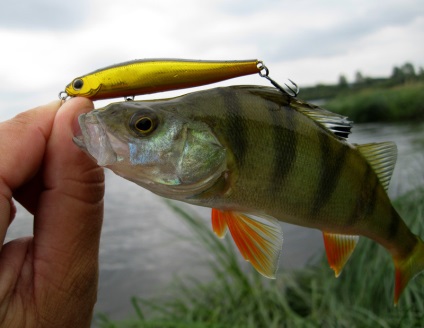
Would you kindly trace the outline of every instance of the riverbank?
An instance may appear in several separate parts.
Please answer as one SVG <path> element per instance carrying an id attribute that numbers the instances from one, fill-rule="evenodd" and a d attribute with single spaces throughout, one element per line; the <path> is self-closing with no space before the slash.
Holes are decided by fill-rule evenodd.
<path id="1" fill-rule="evenodd" d="M 193 231 L 205 249 L 215 256 L 209 263 L 215 278 L 207 284 L 194 278 L 180 277 L 189 283 L 179 283 L 173 286 L 173 296 L 166 300 L 155 301 L 133 298 L 134 318 L 117 322 L 110 320 L 106 315 L 96 314 L 95 327 L 107 328 L 130 327 L 160 327 L 164 328 L 191 327 L 205 328 L 244 327 L 349 327 L 419 327 L 424 321 L 424 274 L 419 275 L 408 285 L 397 307 L 393 307 L 393 294 L 394 272 L 392 261 L 385 250 L 372 241 L 362 238 L 356 250 L 341 276 L 337 280 L 328 265 L 324 255 L 317 263 L 292 272 L 280 272 L 276 280 L 271 281 L 263 278 L 251 270 L 246 275 L 238 260 L 238 256 L 229 239 L 221 240 L 217 239 L 201 219 L 170 202 L 172 208 Z M 417 189 L 397 199 L 394 204 L 412 231 L 422 237 L 424 236 L 424 189 Z"/>
<path id="2" fill-rule="evenodd" d="M 346 116 L 355 123 L 372 122 L 392 122 L 424 120 L 424 82 L 416 82 L 414 83 L 400 85 L 388 88 L 373 87 L 354 92 L 342 92 L 338 95 L 325 103 L 323 107 L 329 110 Z"/>

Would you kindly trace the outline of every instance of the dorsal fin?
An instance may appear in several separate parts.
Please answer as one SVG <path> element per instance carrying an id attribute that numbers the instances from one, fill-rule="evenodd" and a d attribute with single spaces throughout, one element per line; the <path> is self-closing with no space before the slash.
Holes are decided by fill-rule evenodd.
<path id="1" fill-rule="evenodd" d="M 349 121 L 347 117 L 331 112 L 322 108 L 318 106 L 312 105 L 302 101 L 298 100 L 297 102 L 291 102 L 291 105 L 297 110 L 312 119 L 337 136 L 342 138 L 347 139 L 351 131 L 352 125 L 352 121 Z"/>
<path id="2" fill-rule="evenodd" d="M 360 145 L 355 145 L 358 150 L 371 166 L 377 175 L 381 183 L 387 192 L 389 185 L 392 174 L 396 163 L 397 157 L 397 148 L 395 143 L 391 142 L 383 142 L 381 143 L 372 143 Z"/>

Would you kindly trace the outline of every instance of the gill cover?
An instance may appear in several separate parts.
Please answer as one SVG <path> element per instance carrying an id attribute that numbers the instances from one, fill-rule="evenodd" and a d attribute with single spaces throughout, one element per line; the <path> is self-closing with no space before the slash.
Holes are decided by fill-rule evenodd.
<path id="1" fill-rule="evenodd" d="M 224 169 L 226 153 L 224 149 L 206 124 L 199 122 L 191 122 L 177 117 L 170 111 L 163 111 L 151 109 L 135 101 L 127 105 L 135 108 L 140 104 L 140 109 L 134 112 L 129 121 L 129 128 L 134 134 L 129 143 L 129 157 L 132 165 L 146 168 L 155 167 L 150 177 L 153 181 L 168 185 L 192 185 L 209 179 L 217 173 L 221 173 Z"/>

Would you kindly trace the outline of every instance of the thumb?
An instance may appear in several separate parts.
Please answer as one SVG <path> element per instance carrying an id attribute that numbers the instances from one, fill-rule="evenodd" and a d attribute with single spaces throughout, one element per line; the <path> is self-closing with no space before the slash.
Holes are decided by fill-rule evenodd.
<path id="1" fill-rule="evenodd" d="M 99 243 L 103 213 L 104 178 L 103 169 L 99 167 L 83 152 L 72 141 L 78 115 L 93 109 L 92 102 L 84 98 L 73 98 L 63 104 L 56 115 L 46 151 L 43 178 L 45 189 L 39 199 L 39 205 L 34 218 L 34 246 L 35 258 L 41 262 L 39 270 L 46 277 L 50 277 L 52 286 L 60 286 L 74 297 L 95 297 L 97 280 Z M 94 295 L 85 295 L 93 292 L 94 286 Z"/>

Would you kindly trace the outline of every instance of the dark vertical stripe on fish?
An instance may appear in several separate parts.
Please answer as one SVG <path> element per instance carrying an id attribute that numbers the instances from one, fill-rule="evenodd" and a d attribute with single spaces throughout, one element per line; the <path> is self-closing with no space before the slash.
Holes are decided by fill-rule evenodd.
<path id="1" fill-rule="evenodd" d="M 360 187 L 360 191 L 357 195 L 356 203 L 350 216 L 345 222 L 346 226 L 354 226 L 357 221 L 361 219 L 364 215 L 369 215 L 372 207 L 372 211 L 374 210 L 376 199 L 375 193 L 378 181 L 375 178 L 375 174 L 372 169 L 370 165 L 366 165 L 366 170 L 361 182 Z M 371 185 L 371 181 L 373 181 L 374 185 Z"/>
<path id="2" fill-rule="evenodd" d="M 380 188 L 380 181 L 376 175 L 374 171 L 370 165 L 368 165 L 368 169 L 370 173 L 369 172 L 368 188 L 371 187 L 369 192 L 368 198 L 366 200 L 365 198 L 366 205 L 365 212 L 364 210 L 365 216 L 370 216 L 373 214 L 376 207 L 378 194 L 378 188 Z M 366 181 L 364 181 L 364 187 L 362 188 L 367 188 L 366 183 Z M 371 186 L 369 181 L 373 181 L 372 182 Z M 362 191 L 365 192 L 365 190 Z"/>
<path id="3" fill-rule="evenodd" d="M 225 135 L 230 136 L 227 140 L 234 154 L 237 164 L 241 167 L 243 166 L 246 158 L 248 142 L 247 137 L 246 130 L 247 128 L 245 120 L 243 118 L 243 111 L 236 93 L 226 89 L 218 89 L 219 93 L 222 98 L 224 102 L 225 114 Z"/>
<path id="4" fill-rule="evenodd" d="M 272 187 L 271 194 L 279 198 L 278 192 L 282 187 L 287 177 L 290 173 L 296 159 L 296 155 L 297 139 L 295 130 L 296 126 L 295 119 L 295 111 L 289 107 L 276 109 L 275 104 L 271 105 L 268 110 L 270 116 L 273 123 L 273 131 L 272 136 L 274 152 L 273 153 L 273 166 L 271 171 Z"/>
<path id="5" fill-rule="evenodd" d="M 331 198 L 334 191 L 335 191 L 339 181 L 343 167 L 344 167 L 347 153 L 347 147 L 341 146 L 336 149 L 331 148 L 332 143 L 329 141 L 330 136 L 320 131 L 319 137 L 321 152 L 321 159 L 319 163 L 321 168 L 320 173 L 321 171 L 319 182 L 315 194 L 315 198 L 313 203 L 311 215 L 316 216 L 319 212 L 328 202 Z"/>

